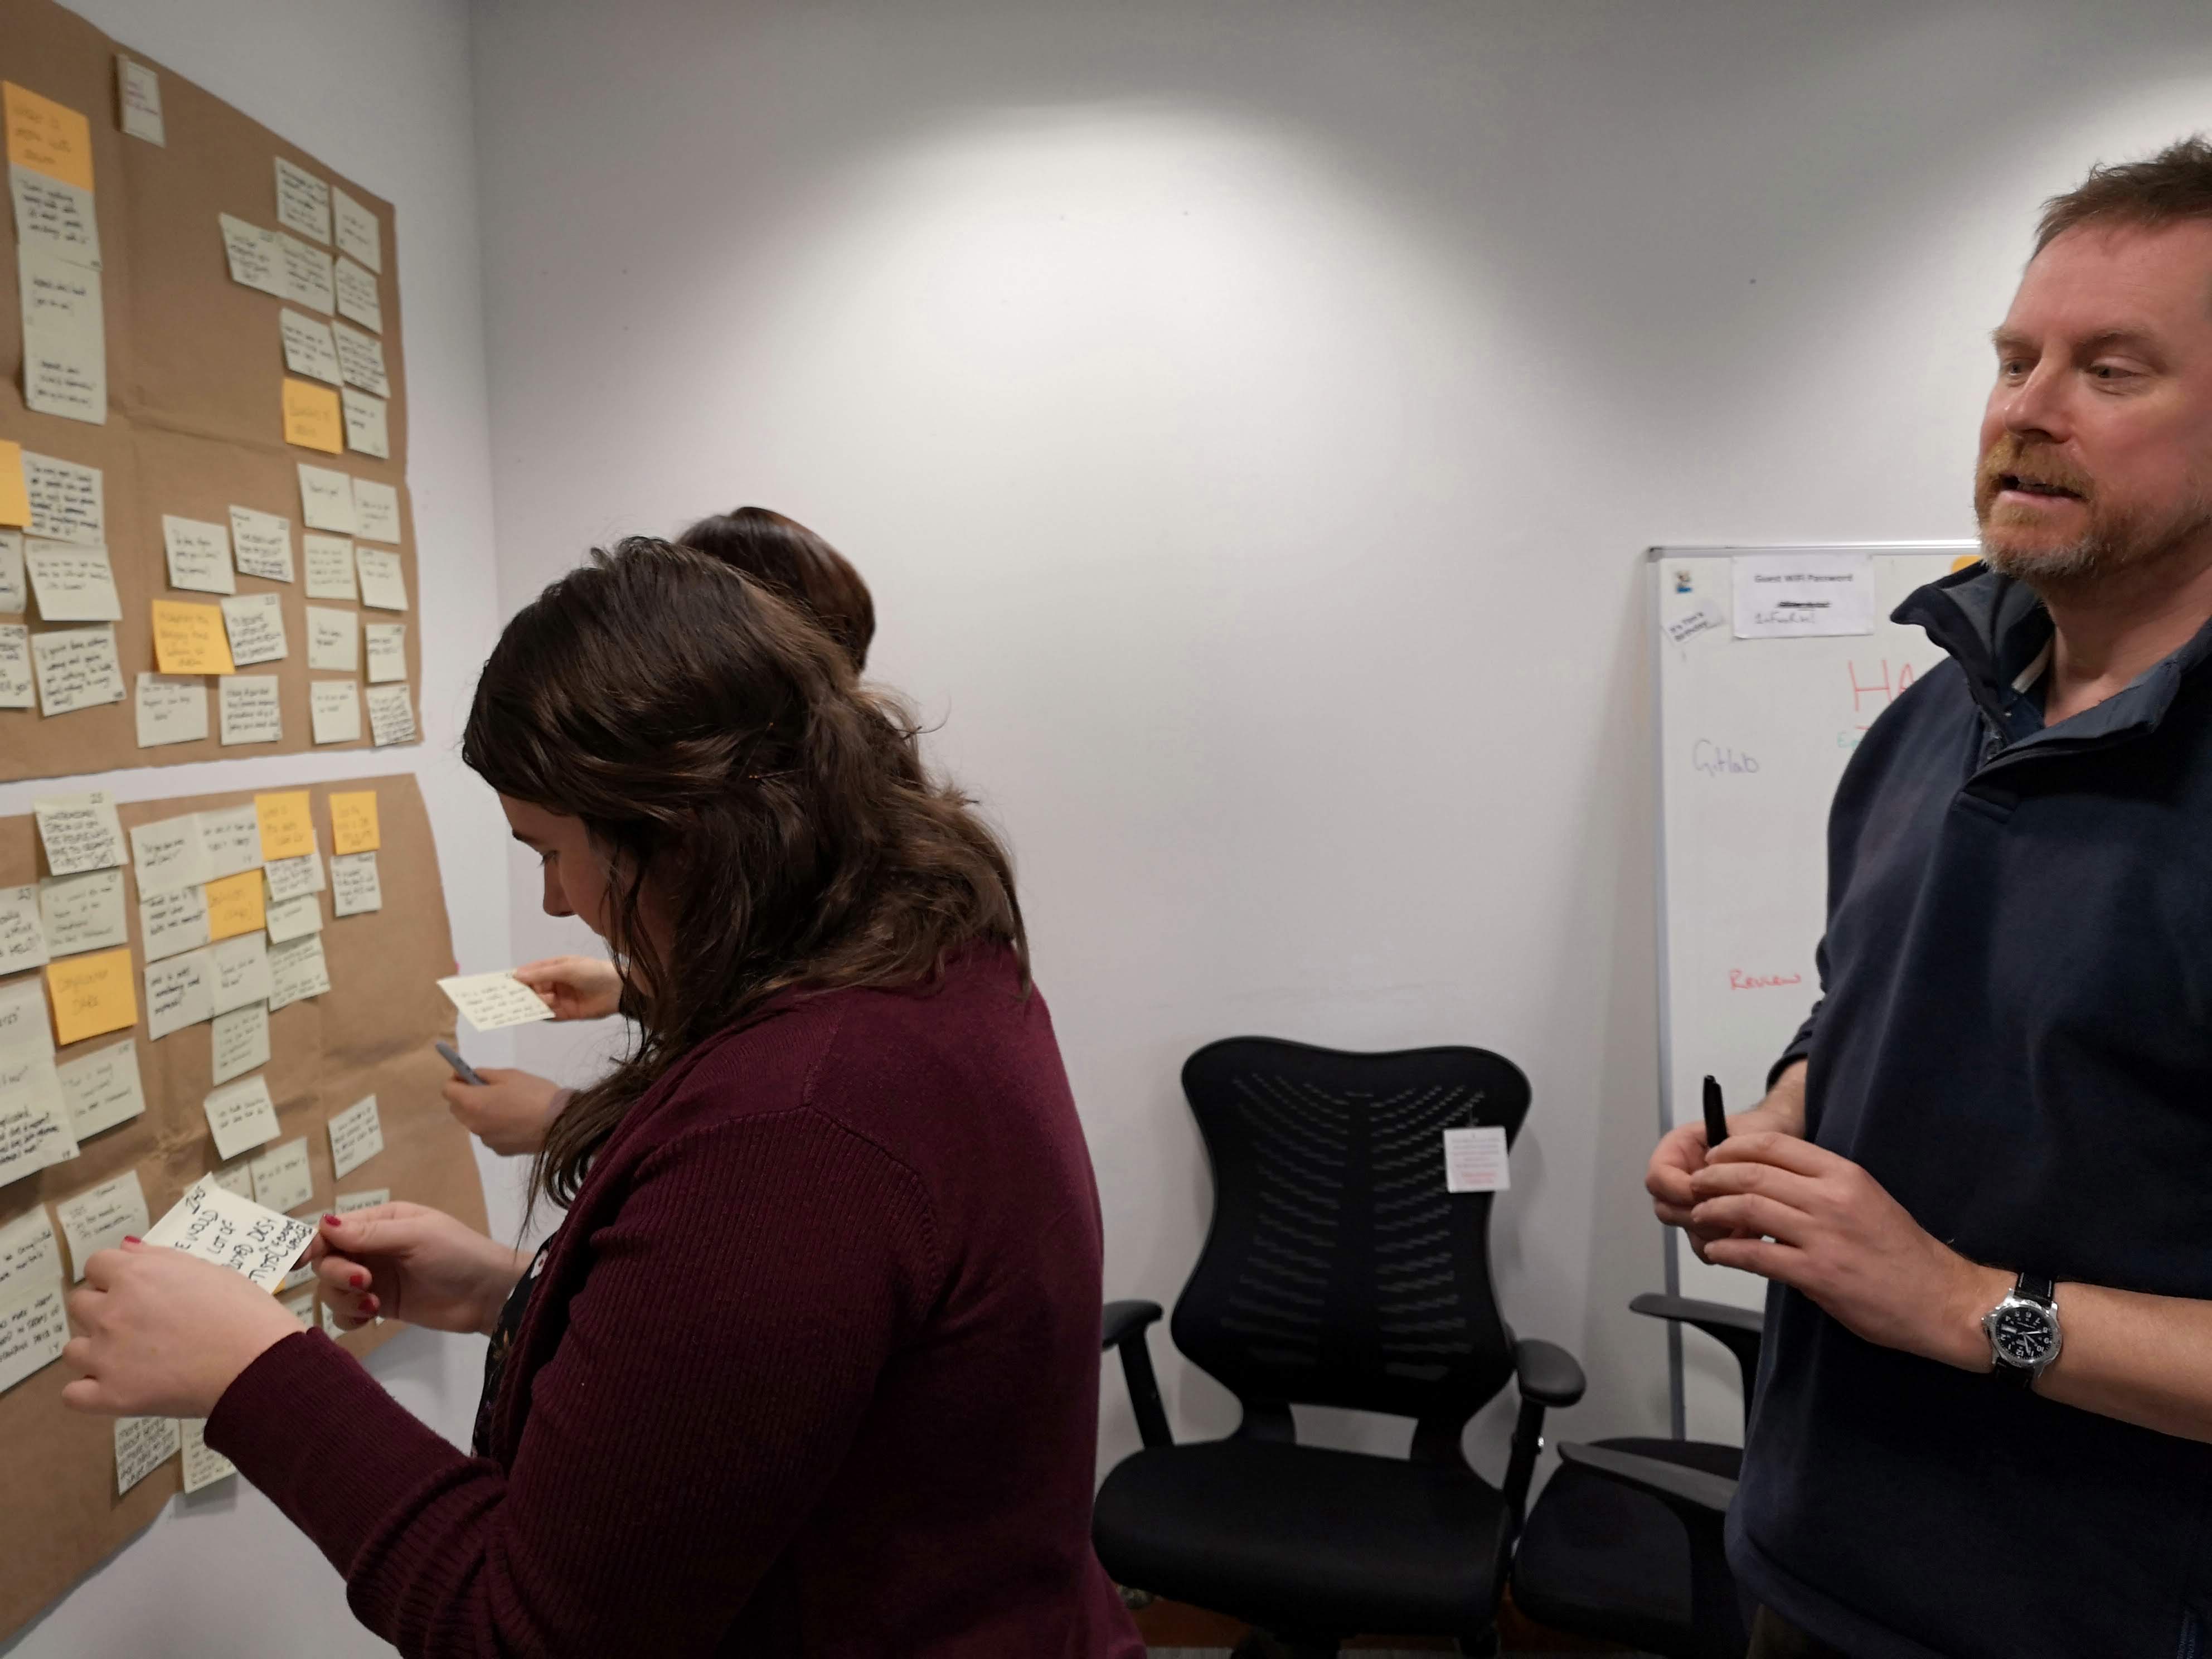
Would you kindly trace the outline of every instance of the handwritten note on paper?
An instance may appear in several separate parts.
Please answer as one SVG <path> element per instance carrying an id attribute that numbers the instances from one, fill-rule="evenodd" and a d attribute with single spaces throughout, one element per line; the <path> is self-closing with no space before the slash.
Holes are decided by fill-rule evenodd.
<path id="1" fill-rule="evenodd" d="M 24 535 L 19 531 L 0 531 L 0 612 L 18 616 L 28 611 L 29 596 L 23 557 Z"/>
<path id="2" fill-rule="evenodd" d="M 114 1420 L 113 1434 L 118 1498 L 127 1492 L 180 1450 L 181 1431 L 178 1419 L 149 1417 L 119 1417 Z"/>
<path id="3" fill-rule="evenodd" d="M 227 675 L 234 672 L 222 613 L 218 606 L 157 599 L 151 601 L 152 628 L 158 669 L 169 676 Z"/>
<path id="4" fill-rule="evenodd" d="M 210 944 L 209 918 L 204 888 L 194 886 L 144 896 L 138 902 L 143 955 L 149 963 Z"/>
<path id="5" fill-rule="evenodd" d="M 26 405 L 36 411 L 95 424 L 106 421 L 107 392 L 101 273 L 40 248 L 24 244 L 18 248 L 18 269 L 24 352 L 24 387 Z"/>
<path id="6" fill-rule="evenodd" d="M 289 583 L 295 580 L 291 546 L 291 520 L 283 516 L 234 505 L 229 509 L 231 538 L 234 546 L 236 568 L 246 574 Z"/>
<path id="7" fill-rule="evenodd" d="M 337 312 L 375 333 L 382 333 L 380 306 L 375 276 L 349 259 L 343 257 L 337 259 L 334 271 Z"/>
<path id="8" fill-rule="evenodd" d="M 507 971 L 440 978 L 435 983 L 477 1031 L 483 1032 L 554 1018 L 551 1009 L 537 994 Z"/>
<path id="9" fill-rule="evenodd" d="M 106 791 L 101 790 L 33 799 L 33 811 L 51 874 L 67 875 L 127 865 L 129 854 L 112 799 Z"/>
<path id="10" fill-rule="evenodd" d="M 52 1053 L 27 1047 L 0 1051 L 0 1185 L 9 1183 L 37 1170 L 77 1156 L 79 1150 Z"/>
<path id="11" fill-rule="evenodd" d="M 356 557 L 362 605 L 374 608 L 403 611 L 407 609 L 407 599 L 399 556 L 396 552 L 356 544 Z"/>
<path id="12" fill-rule="evenodd" d="M 182 1491 L 188 1495 L 237 1474 L 235 1464 L 205 1443 L 205 1419 L 179 1419 L 182 1444 Z"/>
<path id="13" fill-rule="evenodd" d="M 207 691 L 204 682 L 197 677 L 142 672 L 136 677 L 135 711 L 137 744 L 142 748 L 204 740 L 210 733 Z"/>
<path id="14" fill-rule="evenodd" d="M 231 278 L 239 284 L 283 298 L 287 292 L 284 276 L 283 255 L 278 233 L 225 214 L 218 216 Z"/>
<path id="15" fill-rule="evenodd" d="M 310 1167 L 307 1140 L 302 1137 L 283 1143 L 254 1158 L 251 1164 L 255 1202 L 272 1211 L 284 1212 L 306 1205 L 313 1200 L 313 1178 Z"/>
<path id="16" fill-rule="evenodd" d="M 47 1003 L 40 980 L 33 978 L 0 985 L 0 1050 L 25 1048 L 51 1054 L 54 1040 L 47 1017 Z"/>
<path id="17" fill-rule="evenodd" d="M 353 479 L 354 507 L 357 528 L 355 534 L 364 539 L 395 544 L 401 541 L 400 523 L 398 493 L 395 486 L 366 479 Z"/>
<path id="18" fill-rule="evenodd" d="M 265 934 L 258 930 L 234 938 L 216 940 L 206 952 L 214 984 L 212 1006 L 217 1015 L 232 1012 L 250 1003 L 269 1001 L 273 993 Z"/>
<path id="19" fill-rule="evenodd" d="M 379 747 L 416 741 L 418 736 L 408 686 L 400 684 L 371 686 L 365 694 L 370 721 L 373 744 Z"/>
<path id="20" fill-rule="evenodd" d="M 0 975 L 7 975 L 44 966 L 50 958 L 39 904 L 39 888 L 34 884 L 0 889 Z"/>
<path id="21" fill-rule="evenodd" d="M 381 846 L 376 795 L 374 790 L 332 793 L 329 798 L 335 852 L 343 854 L 377 850 Z"/>
<path id="22" fill-rule="evenodd" d="M 81 1142 L 141 1115 L 146 1109 L 135 1038 L 130 1037 L 58 1065 L 57 1070 L 64 1101 L 70 1112 L 75 1137 Z"/>
<path id="23" fill-rule="evenodd" d="M 283 735 L 277 677 L 234 674 L 222 678 L 218 690 L 219 742 L 223 745 L 280 742 Z"/>
<path id="24" fill-rule="evenodd" d="M 271 1211 L 204 1176 L 144 1236 L 144 1243 L 179 1249 L 240 1272 L 264 1291 L 275 1291 L 314 1236 L 314 1224 Z"/>
<path id="25" fill-rule="evenodd" d="M 1875 572 L 1871 554 L 1818 551 L 1737 555 L 1731 559 L 1735 637 L 1742 639 L 1872 634 L 1877 617 Z"/>
<path id="26" fill-rule="evenodd" d="M 264 924 L 264 882 L 258 867 L 209 882 L 204 889 L 208 906 L 211 940 L 217 943 L 251 933 L 258 935 Z"/>
<path id="27" fill-rule="evenodd" d="M 361 388 L 384 398 L 392 395 L 380 339 L 334 320 L 331 326 L 343 382 Z"/>
<path id="28" fill-rule="evenodd" d="M 331 255 L 281 231 L 276 233 L 282 297 L 292 303 L 303 305 L 328 315 L 335 306 Z"/>
<path id="29" fill-rule="evenodd" d="M 343 1215 L 386 1204 L 391 1201 L 391 1192 L 388 1188 L 364 1189 L 352 1193 L 337 1194 L 333 1202 L 333 1212 Z"/>
<path id="30" fill-rule="evenodd" d="M 43 718 L 125 701 L 127 695 L 120 668 L 113 624 L 50 631 L 32 636 L 33 657 Z"/>
<path id="31" fill-rule="evenodd" d="M 148 1212 L 138 1176 L 134 1169 L 56 1205 L 56 1212 L 70 1254 L 73 1279 L 82 1281 L 88 1258 L 100 1250 L 117 1247 L 127 1235 L 142 1237 L 148 1231 Z"/>
<path id="32" fill-rule="evenodd" d="M 306 606 L 308 635 L 307 661 L 311 671 L 355 673 L 360 669 L 360 628 L 356 612 L 312 605 Z"/>
<path id="33" fill-rule="evenodd" d="M 198 815 L 186 814 L 136 825 L 129 832 L 135 876 L 142 896 L 204 884 L 212 873 Z"/>
<path id="34" fill-rule="evenodd" d="M 301 489 L 303 521 L 307 528 L 349 535 L 355 534 L 356 526 L 351 478 L 343 472 L 304 463 L 296 465 Z"/>
<path id="35" fill-rule="evenodd" d="M 252 805 L 258 827 L 260 856 L 264 861 L 304 856 L 317 850 L 309 791 L 304 790 L 258 793 Z"/>
<path id="36" fill-rule="evenodd" d="M 287 376 L 282 383 L 283 437 L 287 443 L 336 454 L 345 449 L 345 424 L 337 392 L 331 387 Z"/>
<path id="37" fill-rule="evenodd" d="M 270 1057 L 268 1006 L 264 1001 L 258 1001 L 216 1014 L 211 1024 L 212 1081 L 220 1085 L 266 1066 Z"/>
<path id="38" fill-rule="evenodd" d="M 22 453 L 24 479 L 30 512 L 27 530 L 35 536 L 90 545 L 105 545 L 104 481 L 101 471 L 26 451 Z"/>
<path id="39" fill-rule="evenodd" d="M 0 1297 L 20 1295 L 27 1285 L 58 1283 L 62 1276 L 61 1255 L 49 1212 L 42 1204 L 0 1230 Z"/>
<path id="40" fill-rule="evenodd" d="M 118 55 L 117 65 L 122 130 L 128 135 L 158 146 L 167 145 L 158 75 L 153 69 Z"/>
<path id="41" fill-rule="evenodd" d="M 324 924 L 319 896 L 313 893 L 267 906 L 266 931 L 270 945 L 277 946 L 319 931 Z"/>
<path id="42" fill-rule="evenodd" d="M 352 542 L 348 538 L 310 532 L 302 536 L 306 572 L 305 589 L 308 598 L 337 599 L 354 602 L 356 595 Z"/>
<path id="43" fill-rule="evenodd" d="M 9 165 L 9 171 L 19 243 L 95 270 L 102 265 L 93 193 L 49 178 L 20 166 Z"/>
<path id="44" fill-rule="evenodd" d="M 326 182 L 279 156 L 275 161 L 277 216 L 279 222 L 321 244 L 331 243 L 331 188 Z"/>
<path id="45" fill-rule="evenodd" d="M 380 884 L 374 852 L 335 855 L 331 861 L 331 881 L 334 914 L 340 918 L 381 910 Z"/>
<path id="46" fill-rule="evenodd" d="M 272 904 L 319 891 L 323 889 L 318 854 L 311 853 L 285 859 L 267 860 L 262 867 L 269 902 Z"/>
<path id="47" fill-rule="evenodd" d="M 206 1022 L 213 1017 L 212 983 L 209 958 L 204 950 L 193 950 L 173 957 L 149 963 L 144 969 L 144 977 L 149 1037 L 155 1042 L 189 1026 Z"/>
<path id="48" fill-rule="evenodd" d="M 33 708 L 34 702 L 33 668 L 28 628 L 22 624 L 0 624 L 0 708 Z"/>
<path id="49" fill-rule="evenodd" d="M 40 884 L 41 921 L 51 952 L 56 958 L 125 945 L 128 939 L 122 869 L 111 868 L 70 876 L 46 878 Z"/>
<path id="50" fill-rule="evenodd" d="M 326 994 L 331 988 L 320 933 L 317 932 L 282 945 L 271 945 L 268 951 L 268 966 L 272 985 L 270 1004 L 272 1013 L 299 1000 Z"/>
<path id="51" fill-rule="evenodd" d="M 197 813 L 203 843 L 207 851 L 210 880 L 258 869 L 263 862 L 258 812 L 251 802 L 228 808 Z"/>
<path id="52" fill-rule="evenodd" d="M 239 669 L 285 658 L 289 648 L 283 620 L 281 595 L 262 592 L 230 597 L 220 601 L 234 665 Z"/>
<path id="53" fill-rule="evenodd" d="M 377 1155 L 384 1147 L 376 1098 L 373 1093 L 329 1120 L 328 1129 L 331 1145 L 334 1176 L 342 1178 Z"/>
<path id="54" fill-rule="evenodd" d="M 37 598 L 41 619 L 48 623 L 118 621 L 121 617 L 121 607 L 106 549 L 30 538 L 25 544 L 25 556 L 31 586 Z"/>
<path id="55" fill-rule="evenodd" d="M 362 736 L 361 706 L 356 681 L 349 679 L 312 682 L 310 687 L 312 741 L 318 745 L 356 742 Z"/>
<path id="56" fill-rule="evenodd" d="M 210 1126 L 219 1157 L 226 1160 L 276 1139 L 281 1131 L 264 1077 L 258 1074 L 216 1089 L 206 1097 L 203 1106 Z"/>
<path id="57" fill-rule="evenodd" d="M 6 1391 L 59 1357 L 70 1334 L 65 1312 L 64 1288 L 58 1279 L 52 1283 L 27 1285 L 23 1291 L 0 1297 L 0 1391 Z"/>
<path id="58" fill-rule="evenodd" d="M 372 685 L 403 681 L 406 678 L 405 623 L 366 623 L 363 629 L 367 649 L 367 680 Z"/>
<path id="59" fill-rule="evenodd" d="M 93 158 L 88 122 L 83 114 L 12 82 L 0 83 L 0 101 L 4 103 L 9 161 L 89 192 L 94 190 Z"/>
<path id="60" fill-rule="evenodd" d="M 379 459 L 389 459 L 390 450 L 386 400 L 348 386 L 341 390 L 346 448 Z"/>
<path id="61" fill-rule="evenodd" d="M 51 963 L 46 970 L 48 992 L 52 1000 L 57 1042 L 63 1046 L 133 1026 L 138 1017 L 131 952 L 125 948 Z"/>
<path id="62" fill-rule="evenodd" d="M 279 316 L 283 347 L 287 369 L 293 374 L 337 385 L 342 383 L 343 374 L 329 323 L 284 308 Z"/>
<path id="63" fill-rule="evenodd" d="M 372 210 L 347 194 L 343 188 L 333 186 L 331 193 L 335 217 L 336 240 L 338 250 L 371 271 L 381 271 L 380 223 Z"/>

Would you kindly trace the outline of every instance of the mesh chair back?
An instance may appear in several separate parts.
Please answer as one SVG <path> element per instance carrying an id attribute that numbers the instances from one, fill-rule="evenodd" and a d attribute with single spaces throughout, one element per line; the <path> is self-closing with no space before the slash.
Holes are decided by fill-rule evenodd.
<path id="1" fill-rule="evenodd" d="M 1331 1405 L 1413 1417 L 1451 1436 L 1512 1374 L 1511 1341 L 1497 1307 L 1486 1242 L 1492 1194 L 1447 1194 L 1441 1130 L 1494 1125 L 1516 1138 L 1530 1103 L 1528 1079 L 1501 1055 L 1465 1046 L 1359 1054 L 1267 1038 L 1233 1038 L 1201 1048 L 1183 1067 L 1183 1085 L 1207 1152 L 1214 1182 L 1214 1214 L 1201 1255 L 1175 1309 L 1170 1331 L 1180 1351 L 1237 1394 L 1246 1408 L 1245 1433 L 1286 1432 L 1288 1404 Z"/>

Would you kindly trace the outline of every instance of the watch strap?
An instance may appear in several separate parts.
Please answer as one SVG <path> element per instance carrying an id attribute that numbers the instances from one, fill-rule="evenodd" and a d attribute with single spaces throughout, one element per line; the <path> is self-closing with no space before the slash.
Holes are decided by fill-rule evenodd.
<path id="1" fill-rule="evenodd" d="M 2055 1309 L 2055 1283 L 2050 1277 L 2023 1271 L 2017 1277 L 2014 1294 L 2022 1298 L 2034 1302 L 2048 1309 Z"/>

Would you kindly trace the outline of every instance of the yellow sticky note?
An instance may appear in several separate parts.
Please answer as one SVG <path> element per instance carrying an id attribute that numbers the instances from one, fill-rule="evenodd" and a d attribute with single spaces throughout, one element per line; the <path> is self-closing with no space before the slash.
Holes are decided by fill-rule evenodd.
<path id="1" fill-rule="evenodd" d="M 88 122 L 84 115 L 11 82 L 0 83 L 0 98 L 4 98 L 9 161 L 88 191 L 94 189 L 92 151 Z"/>
<path id="2" fill-rule="evenodd" d="M 137 1018 L 134 975 L 128 946 L 94 954 L 76 956 L 49 964 L 46 973 L 58 1044 L 63 1046 L 134 1025 Z"/>
<path id="3" fill-rule="evenodd" d="M 204 888 L 210 943 L 260 930 L 265 925 L 264 884 L 262 870 L 257 868 L 209 882 Z"/>
<path id="4" fill-rule="evenodd" d="M 329 799 L 333 829 L 333 851 L 340 855 L 377 850 L 380 844 L 376 795 L 373 790 L 353 793 L 333 793 Z"/>
<path id="5" fill-rule="evenodd" d="M 0 526 L 27 526 L 31 519 L 21 444 L 14 441 L 0 441 Z"/>
<path id="6" fill-rule="evenodd" d="M 288 443 L 340 455 L 344 451 L 344 427 L 338 390 L 287 377 L 283 382 L 283 435 Z"/>
<path id="7" fill-rule="evenodd" d="M 152 619 L 158 671 L 165 674 L 227 674 L 235 672 L 220 606 L 158 600 L 152 601 Z"/>
<path id="8" fill-rule="evenodd" d="M 310 807 L 310 794 L 306 791 L 256 794 L 255 805 L 264 862 L 302 856 L 316 850 Z"/>

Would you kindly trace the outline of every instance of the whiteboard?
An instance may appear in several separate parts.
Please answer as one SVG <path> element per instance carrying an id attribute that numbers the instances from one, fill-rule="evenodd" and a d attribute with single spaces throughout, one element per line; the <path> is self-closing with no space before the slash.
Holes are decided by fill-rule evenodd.
<path id="1" fill-rule="evenodd" d="M 1843 769 L 1868 726 L 1907 684 L 1943 659 L 1920 629 L 1891 623 L 1887 616 L 1912 591 L 1978 553 L 1975 544 L 1941 542 L 1771 548 L 1653 548 L 1647 553 L 1656 635 L 1660 816 L 1660 1009 L 1662 1130 L 1699 1113 L 1702 1076 L 1716 1075 L 1733 1113 L 1762 1096 L 1766 1073 L 1819 995 L 1814 953 L 1825 925 L 1826 814 Z M 1797 551 L 1872 553 L 1879 592 L 1875 631 L 1865 635 L 1739 640 L 1732 635 L 1733 556 Z M 1741 1439 L 1741 1389 L 1735 1364 L 1717 1346 L 1694 1334 L 1669 1347 L 1674 1432 L 1734 1444 Z M 1701 1262 L 1672 1229 L 1667 1231 L 1668 1287 L 1681 1294 L 1755 1308 L 1764 1304 L 1765 1280 Z M 1712 623 L 1680 640 L 1669 633 L 1703 616 Z"/>

